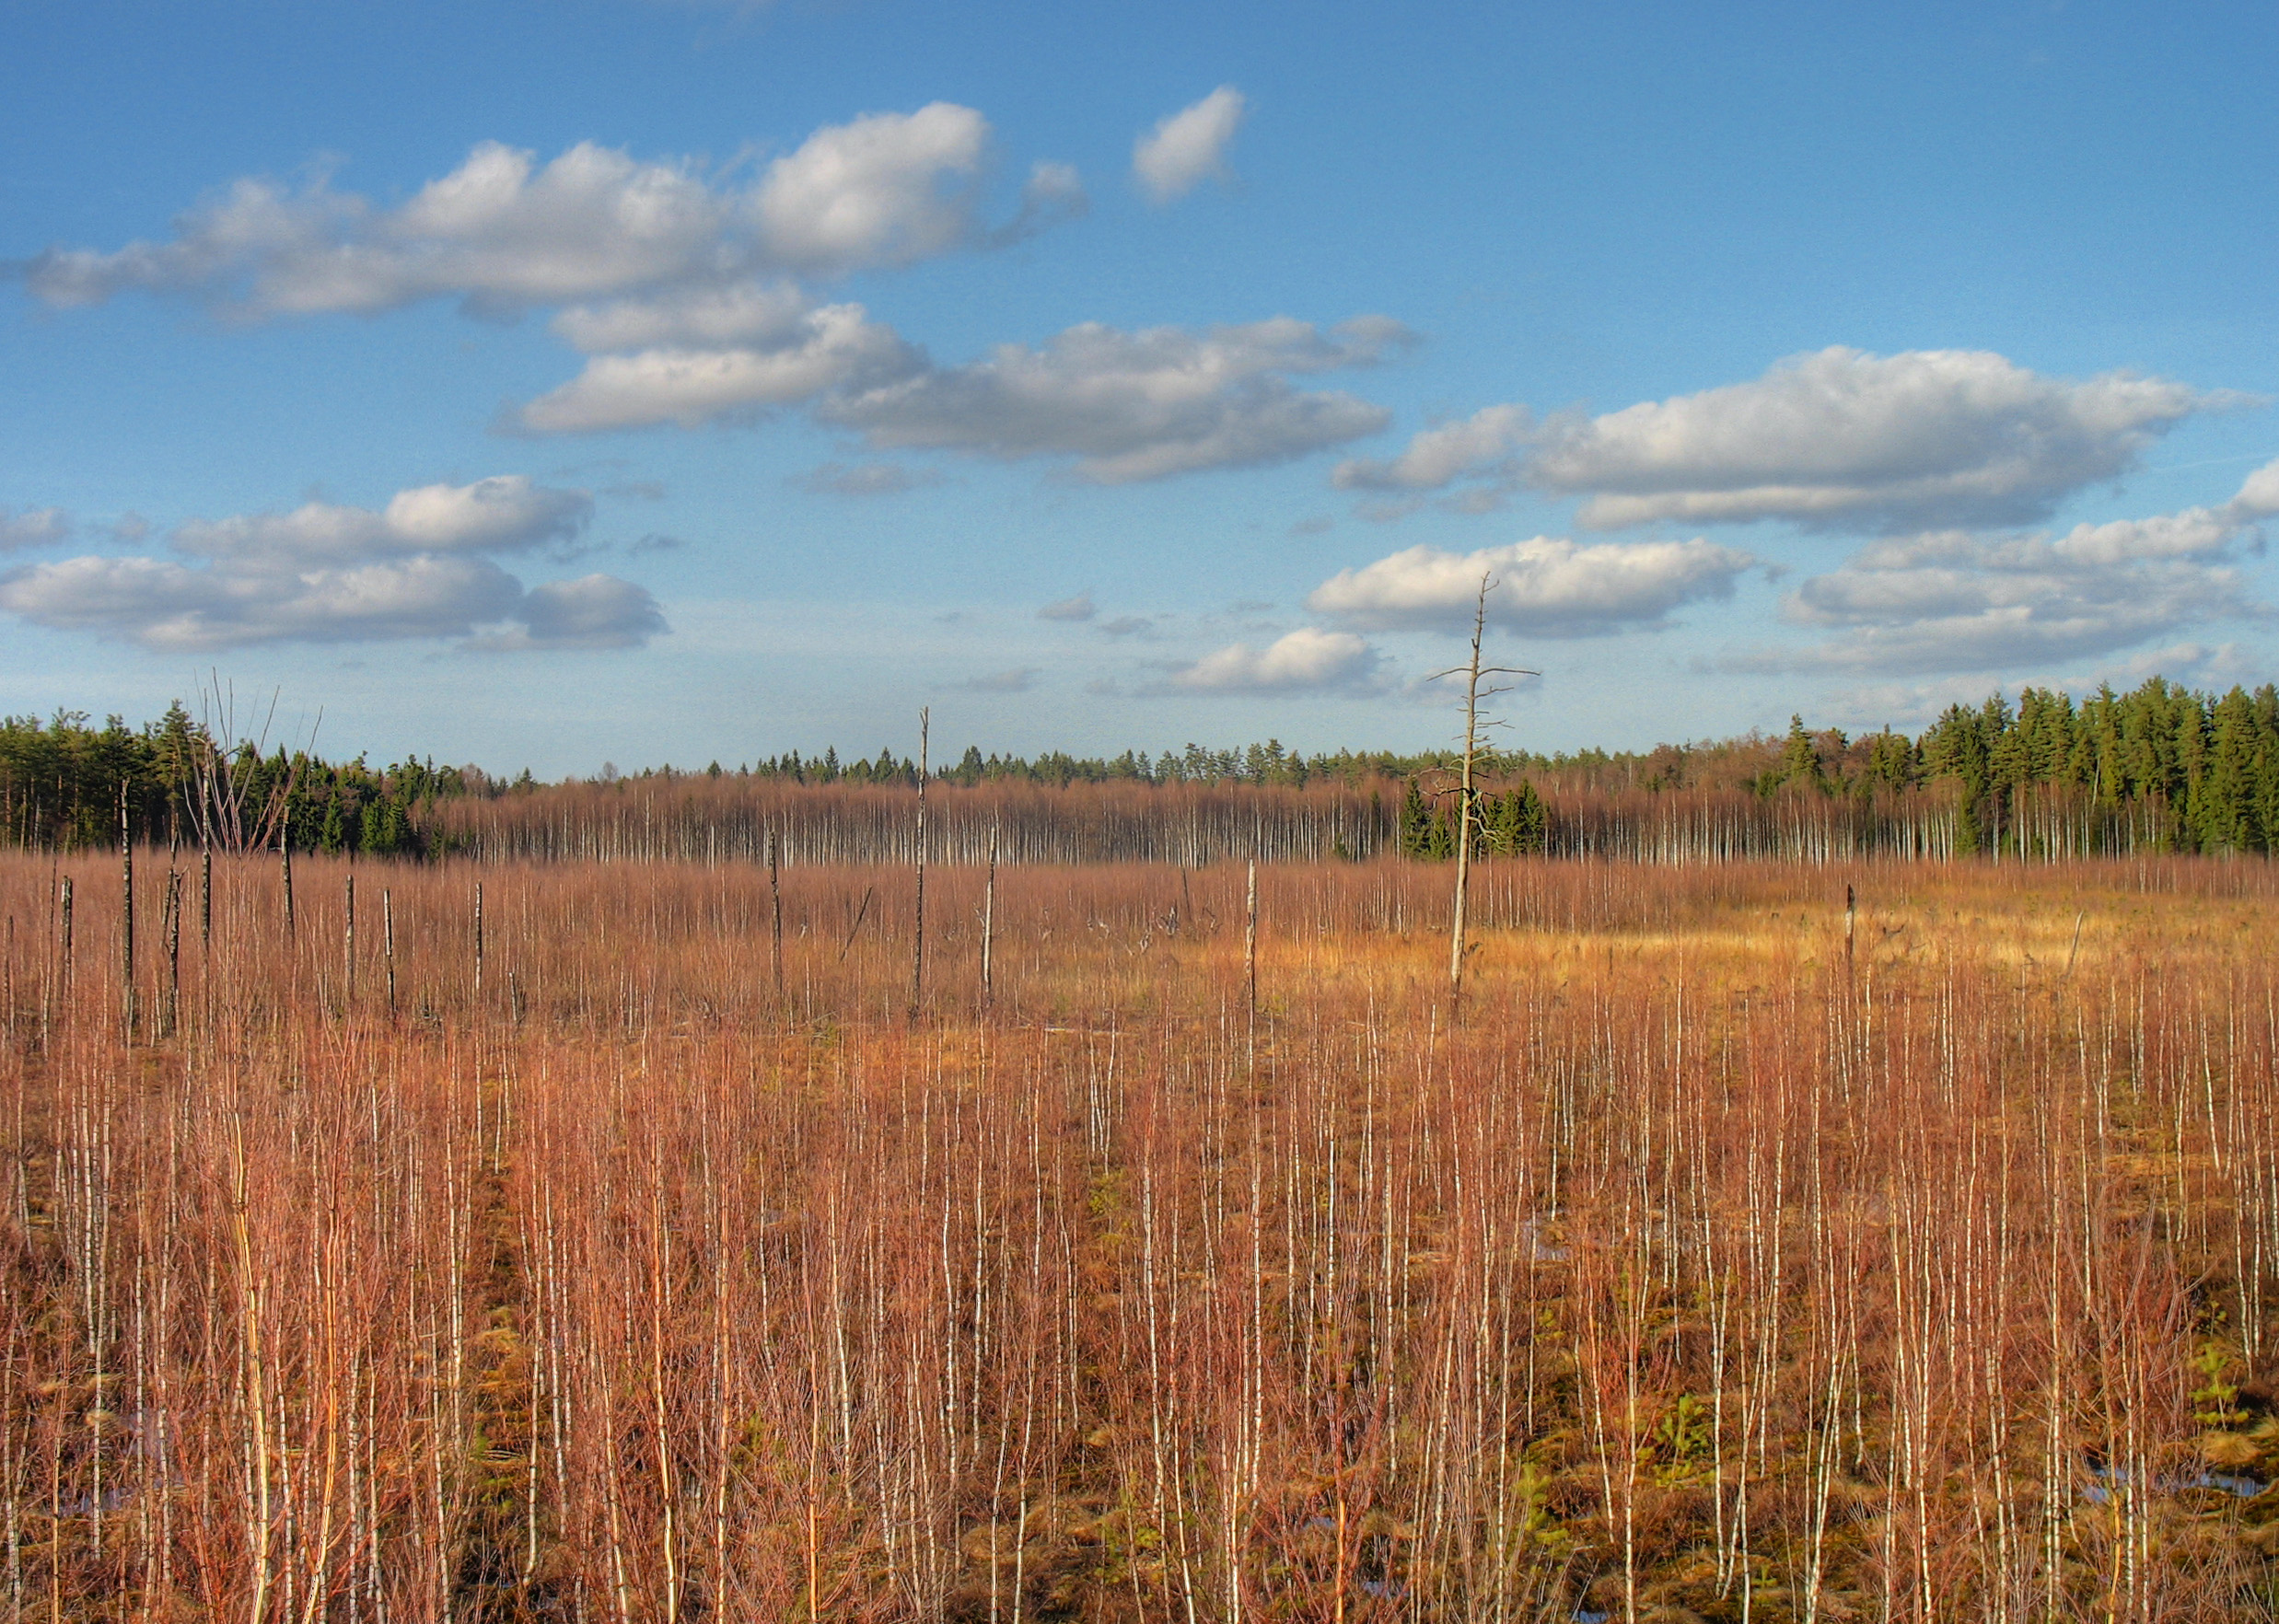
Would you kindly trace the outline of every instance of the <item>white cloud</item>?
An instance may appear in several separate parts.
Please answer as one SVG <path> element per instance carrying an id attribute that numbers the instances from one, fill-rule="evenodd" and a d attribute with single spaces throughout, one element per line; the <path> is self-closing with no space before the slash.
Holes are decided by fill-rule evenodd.
<path id="1" fill-rule="evenodd" d="M 936 101 L 910 114 L 872 114 L 818 131 L 795 151 L 769 165 L 753 203 L 771 261 L 806 273 L 841 272 L 869 264 L 904 263 L 964 245 L 974 232 L 973 182 L 988 148 L 989 125 L 977 110 Z"/>
<path id="2" fill-rule="evenodd" d="M 1037 619 L 1054 621 L 1081 622 L 1092 621 L 1097 611 L 1091 594 L 1086 591 L 1070 597 L 1049 603 L 1037 611 Z"/>
<path id="3" fill-rule="evenodd" d="M 160 559 L 88 557 L 38 565 L 0 577 L 0 608 L 37 624 L 128 641 L 162 652 L 201 652 L 255 644 L 295 641 L 340 642 L 460 635 L 513 613 L 524 595 L 517 582 L 488 560 L 425 557 L 331 569 L 292 571 L 213 565 L 197 568 Z"/>
<path id="4" fill-rule="evenodd" d="M 2243 522 L 2279 514 L 2279 458 L 2251 472 L 2227 509 L 2228 514 Z"/>
<path id="5" fill-rule="evenodd" d="M 643 297 L 573 307 L 558 313 L 550 323 L 555 332 L 578 350 L 589 354 L 666 346 L 779 346 L 796 342 L 816 310 L 814 304 L 794 283 L 753 279 L 732 283 L 672 288 Z"/>
<path id="6" fill-rule="evenodd" d="M 749 283 L 569 309 L 555 327 L 584 349 L 662 342 L 630 353 L 595 354 L 575 379 L 501 416 L 502 428 L 527 433 L 584 433 L 748 418 L 772 408 L 808 404 L 825 421 L 861 430 L 873 449 L 936 448 L 1001 459 L 1070 458 L 1083 478 L 1110 484 L 1288 459 L 1381 429 L 1387 414 L 1347 392 L 1296 389 L 1291 377 L 1376 364 L 1414 337 L 1389 318 L 1361 317 L 1327 330 L 1285 317 L 1195 332 L 1167 327 L 1131 333 L 1092 322 L 1064 331 L 1040 348 L 1007 343 L 970 365 L 942 368 L 853 303 L 808 307 L 795 289 Z"/>
<path id="7" fill-rule="evenodd" d="M 1294 389 L 1288 377 L 1373 364 L 1413 338 L 1390 319 L 1369 316 L 1327 331 L 1285 317 L 1196 333 L 1170 327 L 1127 332 L 1093 322 L 1068 329 L 1040 348 L 1003 344 L 983 360 L 957 368 L 929 368 L 893 384 L 831 396 L 819 409 L 825 419 L 861 430 L 873 447 L 948 448 L 996 458 L 1073 457 L 1078 474 L 1099 484 L 1124 483 L 1197 470 L 1277 462 L 1378 431 L 1388 419 L 1383 410 L 1344 392 Z"/>
<path id="8" fill-rule="evenodd" d="M 2235 402 L 2168 380 L 2115 371 L 2081 382 L 2043 377 L 1990 352 L 1922 351 L 1882 356 L 1837 346 L 1782 361 L 1759 379 L 1587 419 L 1547 423 L 1526 465 L 1529 481 L 1550 492 L 1587 495 L 1578 521 L 1598 529 L 1666 520 L 1697 523 L 1785 518 L 1812 528 L 1895 531 L 1939 524 L 2013 524 L 2043 517 L 2064 495 L 2126 472 L 2147 445 L 2193 412 Z"/>
<path id="9" fill-rule="evenodd" d="M 623 153 L 583 142 L 541 168 L 532 153 L 485 141 L 454 172 L 428 183 L 398 210 L 381 210 L 361 195 L 333 191 L 322 175 L 295 191 L 265 180 L 239 180 L 223 196 L 180 217 L 172 242 L 136 242 L 118 251 L 52 250 L 31 262 L 27 282 L 36 296 L 55 306 L 90 305 L 129 289 L 200 294 L 239 316 L 380 311 L 434 296 L 459 296 L 475 308 L 502 310 L 618 293 L 680 279 L 711 266 L 726 245 L 737 206 L 684 163 L 640 163 Z"/>
<path id="10" fill-rule="evenodd" d="M 1729 596 L 1736 577 L 1758 563 L 1751 555 L 1696 539 L 1675 542 L 1579 544 L 1567 538 L 1540 538 L 1461 554 L 1424 545 L 1403 550 L 1358 570 L 1342 571 L 1309 595 L 1307 607 L 1365 630 L 1408 628 L 1459 630 L 1471 625 L 1483 576 L 1490 579 L 1486 611 L 1492 623 L 1544 636 L 1584 636 L 1655 624 L 1683 603 Z"/>
<path id="11" fill-rule="evenodd" d="M 2239 495 L 2225 506 L 2078 527 L 2061 534 L 1982 534 L 1951 529 L 1883 541 L 1862 550 L 1838 570 L 1804 581 L 1784 604 L 1785 613 L 1796 623 L 1833 630 L 1835 636 L 1796 654 L 1763 652 L 1736 662 L 1753 669 L 1834 669 L 1900 674 L 2012 670 L 2112 654 L 2203 622 L 2262 615 L 2231 554 L 2232 545 L 2266 508 L 2274 464 L 2250 476 Z"/>
<path id="12" fill-rule="evenodd" d="M 1241 643 L 1224 647 L 1173 673 L 1169 681 L 1176 688 L 1195 692 L 1238 693 L 1359 688 L 1376 676 L 1381 658 L 1365 639 L 1355 634 L 1303 627 L 1287 633 L 1262 650 Z"/>
<path id="13" fill-rule="evenodd" d="M 1135 180 L 1155 202 L 1162 203 L 1180 198 L 1205 179 L 1230 180 L 1225 154 L 1246 111 L 1246 98 L 1232 86 L 1221 86 L 1200 100 L 1163 119 L 1134 143 L 1133 166 Z"/>
<path id="14" fill-rule="evenodd" d="M 889 328 L 869 320 L 862 305 L 842 304 L 810 309 L 773 344 L 746 344 L 722 348 L 668 346 L 592 357 L 577 377 L 505 415 L 502 425 L 531 434 L 589 433 L 673 423 L 687 427 L 807 401 L 835 389 L 873 387 L 909 375 L 923 365 L 923 358 Z M 630 314 L 596 322 L 595 332 L 633 330 L 637 322 Z"/>
<path id="15" fill-rule="evenodd" d="M 1517 474 L 1517 454 L 1531 431 L 1533 417 L 1523 406 L 1499 405 L 1482 409 L 1471 417 L 1419 432 L 1399 457 L 1389 460 L 1357 458 L 1340 463 L 1332 474 L 1332 483 L 1343 489 L 1417 491 L 1442 489 L 1459 478 L 1483 477 L 1507 480 Z"/>
<path id="16" fill-rule="evenodd" d="M 592 500 L 585 492 L 538 487 L 525 475 L 491 477 L 464 486 L 437 484 L 399 491 L 380 511 L 313 502 L 289 513 L 234 516 L 217 522 L 191 521 L 175 532 L 174 544 L 181 552 L 212 559 L 268 560 L 290 566 L 368 561 L 423 553 L 511 551 L 573 538 L 591 517 Z"/>
<path id="17" fill-rule="evenodd" d="M 1041 165 L 1032 174 L 1018 219 L 997 234 L 984 229 L 977 214 L 990 126 L 976 110 L 938 101 L 909 114 L 881 113 L 820 129 L 744 189 L 686 160 L 642 161 L 621 150 L 582 142 L 542 165 L 535 153 L 490 141 L 476 145 L 462 164 L 393 209 L 333 186 L 322 172 L 296 186 L 249 177 L 177 217 L 171 239 L 134 242 L 115 251 L 57 248 L 35 257 L 22 272 L 31 293 L 53 307 L 90 306 L 129 290 L 192 295 L 240 319 L 323 312 L 375 313 L 431 297 L 458 297 L 474 310 L 495 312 L 706 286 L 769 272 L 834 273 L 1011 240 L 1081 212 L 1082 188 L 1066 165 Z M 614 349 L 641 339 L 587 345 Z"/>
<path id="18" fill-rule="evenodd" d="M 53 507 L 19 510 L 0 507 L 0 551 L 29 549 L 51 544 L 67 538 L 72 528 L 69 516 L 61 509 Z"/>
<path id="19" fill-rule="evenodd" d="M 0 574 L 0 609 L 39 625 L 79 631 L 168 652 L 204 651 L 276 642 L 326 643 L 471 636 L 483 627 L 509 624 L 512 646 L 623 646 L 664 628 L 653 599 L 640 586 L 602 575 L 528 589 L 485 554 L 518 551 L 575 536 L 591 514 L 587 493 L 534 486 L 525 476 L 503 476 L 461 486 L 437 484 L 401 491 L 378 511 L 315 502 L 289 513 L 244 515 L 182 525 L 171 540 L 180 558 L 81 556 Z"/>
<path id="20" fill-rule="evenodd" d="M 660 609 L 651 593 L 635 584 L 599 573 L 571 580 L 542 583 L 529 590 L 517 615 L 524 623 L 521 632 L 507 634 L 513 647 L 610 649 L 636 646 L 668 629 Z"/>

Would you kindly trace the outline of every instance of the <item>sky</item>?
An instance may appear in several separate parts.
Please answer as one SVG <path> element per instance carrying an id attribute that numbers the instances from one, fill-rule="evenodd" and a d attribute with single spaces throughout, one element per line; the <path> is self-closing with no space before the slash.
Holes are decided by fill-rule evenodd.
<path id="1" fill-rule="evenodd" d="M 2268 6 L 2087 5 L 907 5 L 880 0 L 399 0 L 318 5 L 0 1 L 0 713 L 149 715 L 207 687 L 276 698 L 277 732 L 337 757 L 423 755 L 549 777 L 820 750 L 913 753 L 922 706 L 937 751 L 1118 753 L 1277 738 L 1305 751 L 1442 746 L 1461 725 L 1448 681 L 1483 609 L 1486 659 L 1532 672 L 1493 703 L 1507 747 L 1626 748 L 1814 725 L 1910 728 L 2001 687 L 2262 684 L 2279 675 L 2279 406 L 2277 13 Z"/>

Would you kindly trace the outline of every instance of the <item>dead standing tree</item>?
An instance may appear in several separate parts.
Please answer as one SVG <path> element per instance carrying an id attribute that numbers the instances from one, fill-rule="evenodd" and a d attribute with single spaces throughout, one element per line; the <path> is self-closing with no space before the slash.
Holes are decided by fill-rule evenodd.
<path id="1" fill-rule="evenodd" d="M 120 785 L 118 811 L 122 887 L 121 922 L 121 993 L 123 1041 L 131 1047 L 136 1032 L 137 1017 L 135 968 L 134 866 L 130 808 L 130 784 L 122 775 Z"/>
<path id="2" fill-rule="evenodd" d="M 782 901 L 780 887 L 780 861 L 777 831 L 771 826 L 766 832 L 766 863 L 769 883 L 771 915 L 771 969 L 775 998 L 780 1007 L 784 998 L 784 974 L 782 950 Z"/>
<path id="3" fill-rule="evenodd" d="M 922 707 L 915 838 L 915 893 L 913 971 L 908 1016 L 913 1023 L 920 1015 L 924 990 L 925 845 L 926 834 L 926 785 L 929 773 L 928 741 L 931 707 Z"/>
<path id="4" fill-rule="evenodd" d="M 992 1009 L 994 999 L 993 962 L 994 909 L 1001 829 L 996 823 L 992 824 L 982 916 L 981 962 L 981 1003 L 984 1013 Z"/>
<path id="5" fill-rule="evenodd" d="M 251 806 L 280 690 L 273 691 L 260 737 L 226 748 L 219 740 L 237 737 L 234 688 L 215 676 L 210 688 L 201 684 L 201 743 L 192 759 L 192 814 L 210 873 L 210 854 L 215 847 L 231 855 L 264 851 L 273 838 L 280 856 L 284 922 L 289 938 L 294 925 L 288 816 L 298 779 L 308 759 L 307 751 L 295 750 L 287 760 L 284 780 L 271 784 L 260 808 Z M 201 910 L 210 934 L 210 881 Z"/>
<path id="6" fill-rule="evenodd" d="M 1435 674 L 1434 680 L 1461 675 L 1466 680 L 1463 742 L 1459 795 L 1449 974 L 1452 1007 L 1460 997 L 1467 945 L 1467 900 L 1471 835 L 1477 818 L 1475 772 L 1481 729 L 1497 724 L 1480 721 L 1481 702 L 1512 690 L 1513 685 L 1482 684 L 1496 676 L 1532 677 L 1541 673 L 1526 668 L 1482 665 L 1486 598 L 1495 584 L 1493 574 L 1483 574 L 1478 590 L 1469 662 Z"/>

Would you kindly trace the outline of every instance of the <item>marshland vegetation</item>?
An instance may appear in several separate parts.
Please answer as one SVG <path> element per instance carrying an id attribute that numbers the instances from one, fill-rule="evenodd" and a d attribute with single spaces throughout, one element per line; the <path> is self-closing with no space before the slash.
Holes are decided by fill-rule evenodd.
<path id="1" fill-rule="evenodd" d="M 0 1324 L 0 1591 L 15 1618 L 176 1619 L 2140 1619 L 2269 1617 L 2279 1476 L 2279 1022 L 2273 871 L 2258 859 L 1684 864 L 1489 856 L 1473 869 L 1464 1002 L 1448 998 L 1448 867 L 1391 859 L 1261 864 L 1252 994 L 1243 864 L 961 863 L 941 797 L 917 1013 L 907 866 L 749 861 L 410 864 L 304 853 L 288 929 L 277 858 L 135 849 L 130 949 L 117 850 L 0 856 L 6 950 Z"/>

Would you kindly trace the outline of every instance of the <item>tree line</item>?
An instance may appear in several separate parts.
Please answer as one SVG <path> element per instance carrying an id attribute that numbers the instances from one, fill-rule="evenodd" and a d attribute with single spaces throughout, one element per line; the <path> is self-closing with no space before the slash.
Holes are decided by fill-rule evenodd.
<path id="1" fill-rule="evenodd" d="M 196 844 L 216 834 L 207 827 L 216 798 L 226 797 L 250 816 L 237 830 L 242 838 L 260 829 L 298 851 L 412 857 L 434 853 L 427 831 L 437 801 L 491 791 L 479 768 L 447 766 L 413 757 L 375 769 L 364 755 L 334 763 L 308 749 L 265 749 L 253 740 L 224 741 L 176 701 L 160 718 L 134 729 L 115 713 L 95 727 L 85 712 L 60 710 L 45 723 L 33 716 L 0 716 L 0 843 L 21 848 L 71 850 L 116 842 L 122 804 L 135 838 L 148 842 Z"/>
<path id="2" fill-rule="evenodd" d="M 2197 692 L 2157 676 L 2124 694 L 2104 686 L 2084 701 L 2041 687 L 1950 708 L 1920 735 L 1807 728 L 1629 751 L 1481 752 L 1474 840 L 1484 855 L 1619 853 L 1650 857 L 1865 853 L 2048 856 L 2146 851 L 2260 853 L 2279 847 L 2279 690 Z M 908 757 L 785 753 L 733 768 L 657 769 L 549 784 L 410 755 L 383 767 L 216 735 L 179 703 L 139 729 L 112 715 L 96 727 L 85 713 L 0 718 L 0 842 L 68 850 L 116 840 L 122 799 L 139 839 L 198 841 L 218 784 L 260 824 L 263 843 L 381 856 L 752 858 L 796 829 L 810 860 L 893 861 L 902 842 L 890 792 L 915 787 L 920 770 Z M 964 753 L 928 782 L 970 795 L 948 802 L 940 836 L 952 861 L 1013 818 L 1030 860 L 1219 860 L 1249 851 L 1285 857 L 1448 856 L 1455 845 L 1458 752 L 1335 751 L 1308 755 L 1273 740 L 1243 747 L 1095 757 Z"/>

